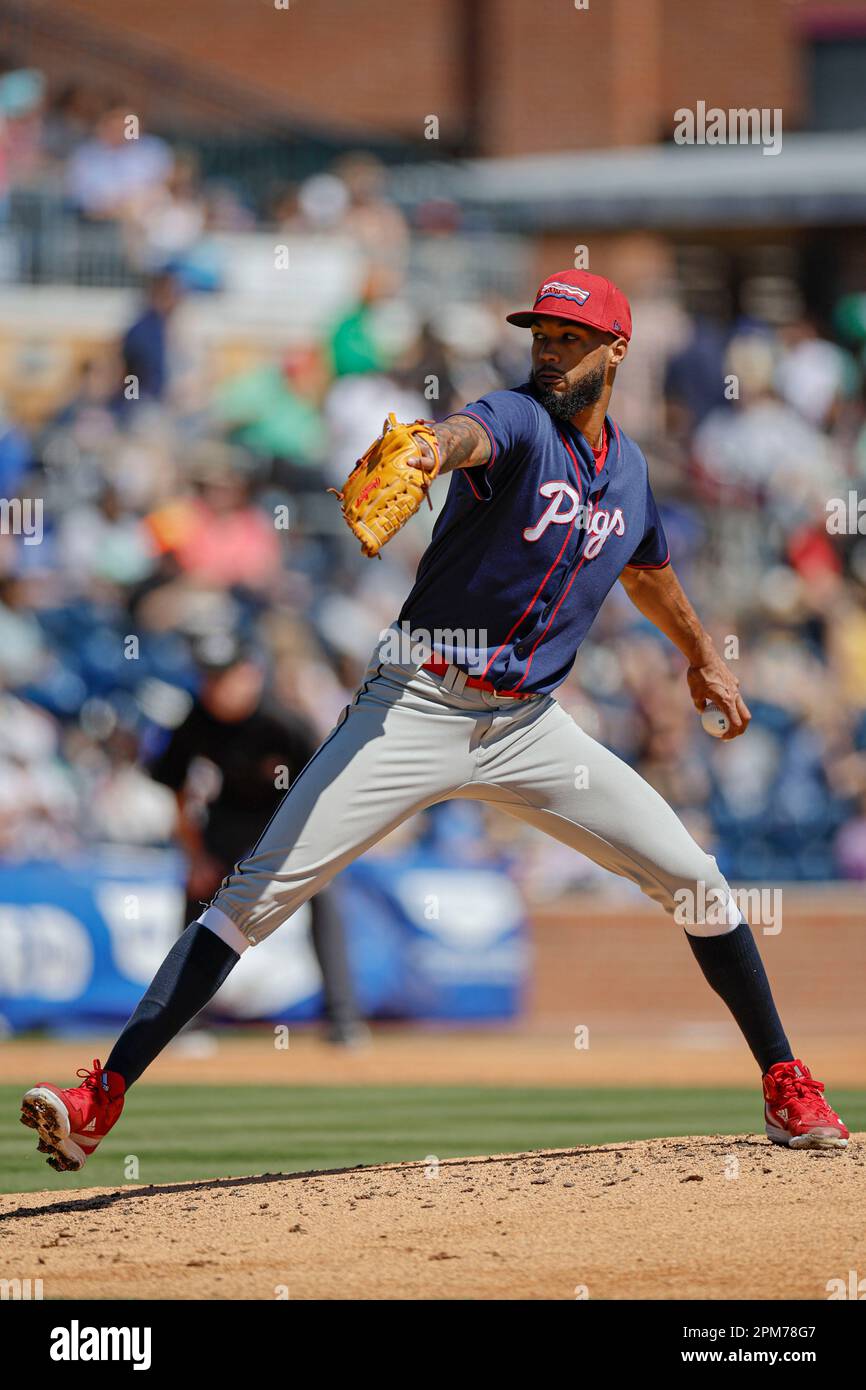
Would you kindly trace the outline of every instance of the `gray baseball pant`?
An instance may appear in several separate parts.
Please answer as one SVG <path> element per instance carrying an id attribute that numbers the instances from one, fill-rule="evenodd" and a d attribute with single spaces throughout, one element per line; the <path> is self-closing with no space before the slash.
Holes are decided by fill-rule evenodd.
<path id="1" fill-rule="evenodd" d="M 464 687 L 465 677 L 453 666 L 441 677 L 414 665 L 379 661 L 379 644 L 350 705 L 284 797 L 253 849 L 224 881 L 202 920 L 239 949 L 261 942 L 338 873 L 407 818 L 433 804 L 460 796 L 496 804 L 502 811 L 544 831 L 634 884 L 673 916 L 679 890 L 724 902 L 724 918 L 688 926 L 693 935 L 717 935 L 735 928 L 741 917 L 715 859 L 701 849 L 663 798 L 629 766 L 583 731 L 550 694 L 521 700 Z"/>

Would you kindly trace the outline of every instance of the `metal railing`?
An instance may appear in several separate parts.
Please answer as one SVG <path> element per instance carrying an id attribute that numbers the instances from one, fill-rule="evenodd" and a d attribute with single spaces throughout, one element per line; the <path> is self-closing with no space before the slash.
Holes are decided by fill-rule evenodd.
<path id="1" fill-rule="evenodd" d="M 98 288 L 129 288 L 141 284 L 142 275 L 129 261 L 120 224 L 112 221 L 96 222 L 82 218 L 55 184 L 11 191 L 5 220 L 0 226 L 3 250 L 0 260 L 0 280 L 27 285 L 67 285 Z M 408 298 L 434 303 L 519 293 L 525 287 L 530 269 L 530 248 L 523 237 L 488 231 L 418 236 L 411 238 L 405 289 Z"/>
<path id="2" fill-rule="evenodd" d="M 120 226 L 113 222 L 86 222 L 70 207 L 61 192 L 53 188 L 15 189 L 9 196 L 7 216 L 3 231 L 6 244 L 4 277 L 20 284 L 61 284 L 96 287 L 130 287 L 138 284 L 141 277 L 129 263 Z"/>

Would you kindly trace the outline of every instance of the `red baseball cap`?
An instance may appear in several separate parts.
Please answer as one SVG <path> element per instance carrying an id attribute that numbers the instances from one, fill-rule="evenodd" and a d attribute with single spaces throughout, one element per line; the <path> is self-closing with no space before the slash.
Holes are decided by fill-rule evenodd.
<path id="1" fill-rule="evenodd" d="M 601 276 L 578 270 L 569 269 L 553 273 L 544 279 L 538 289 L 532 309 L 514 312 L 506 316 L 507 321 L 520 327 L 528 327 L 540 316 L 555 317 L 582 323 L 629 340 L 632 332 L 631 310 L 626 296 L 609 280 Z"/>

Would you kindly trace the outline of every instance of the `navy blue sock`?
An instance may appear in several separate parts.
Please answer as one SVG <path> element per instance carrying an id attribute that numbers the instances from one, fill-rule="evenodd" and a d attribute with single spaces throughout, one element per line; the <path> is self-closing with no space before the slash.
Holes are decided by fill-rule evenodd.
<path id="1" fill-rule="evenodd" d="M 778 1061 L 793 1060 L 793 1055 L 775 1006 L 766 973 L 749 925 L 742 919 L 737 928 L 725 934 L 707 937 L 686 934 L 691 949 L 708 983 L 727 1005 L 745 1038 L 763 1074 Z"/>
<path id="2" fill-rule="evenodd" d="M 201 1011 L 221 986 L 241 956 L 208 928 L 196 921 L 188 926 L 172 947 L 115 1044 L 104 1069 L 123 1075 L 128 1089 L 162 1050 L 192 1018 Z"/>

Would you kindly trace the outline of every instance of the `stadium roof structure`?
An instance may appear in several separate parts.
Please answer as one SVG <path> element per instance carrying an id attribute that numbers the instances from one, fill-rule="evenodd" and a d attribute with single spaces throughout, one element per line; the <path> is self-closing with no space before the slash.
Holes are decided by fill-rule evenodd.
<path id="1" fill-rule="evenodd" d="M 572 229 L 577 218 L 582 226 L 672 227 L 847 224 L 866 221 L 866 130 L 860 132 L 783 135 L 781 150 L 776 155 L 758 145 L 665 145 L 466 161 L 458 165 L 404 166 L 395 173 L 393 189 L 398 199 L 408 205 L 446 196 L 498 225 L 525 231 Z"/>

